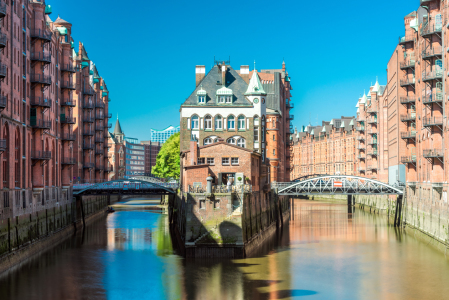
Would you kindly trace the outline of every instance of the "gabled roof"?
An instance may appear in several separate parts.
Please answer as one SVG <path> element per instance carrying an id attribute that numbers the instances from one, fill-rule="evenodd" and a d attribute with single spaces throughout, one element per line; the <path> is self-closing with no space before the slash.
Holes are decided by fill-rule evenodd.
<path id="1" fill-rule="evenodd" d="M 202 89 L 206 91 L 206 103 L 200 106 L 218 106 L 216 99 L 217 91 L 223 87 L 221 83 L 222 79 L 222 72 L 216 64 L 201 81 L 201 82 L 190 95 L 181 106 L 187 106 L 198 105 L 197 92 Z M 225 78 L 226 88 L 231 89 L 233 94 L 233 106 L 247 106 L 251 107 L 252 103 L 243 95 L 247 89 L 248 85 L 236 71 L 230 66 L 225 66 L 228 67 Z"/>
<path id="2" fill-rule="evenodd" d="M 251 78 L 246 92 L 245 91 L 245 95 L 259 95 L 266 94 L 260 81 L 259 77 L 257 73 L 257 70 L 254 71 Z"/>
<path id="3" fill-rule="evenodd" d="M 70 25 L 72 24 L 68 22 L 59 17 L 59 14 L 58 17 L 55 21 L 54 23 L 57 24 L 70 24 Z"/>

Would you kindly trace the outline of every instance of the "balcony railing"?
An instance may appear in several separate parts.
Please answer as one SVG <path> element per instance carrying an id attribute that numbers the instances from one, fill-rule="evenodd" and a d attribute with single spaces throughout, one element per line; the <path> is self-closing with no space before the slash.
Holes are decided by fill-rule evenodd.
<path id="1" fill-rule="evenodd" d="M 421 35 L 424 36 L 440 32 L 442 31 L 442 25 L 437 25 L 432 22 L 431 23 L 427 23 L 427 25 L 423 25 L 421 29 Z"/>
<path id="2" fill-rule="evenodd" d="M 415 85 L 415 78 L 413 77 L 408 77 L 404 79 L 402 79 L 400 80 L 400 84 L 402 87 L 405 86 L 411 85 Z"/>
<path id="3" fill-rule="evenodd" d="M 373 145 L 379 144 L 377 143 L 379 142 L 375 139 L 370 139 L 372 140 L 369 140 L 368 144 Z"/>
<path id="4" fill-rule="evenodd" d="M 6 77 L 7 69 L 6 65 L 5 64 L 1 64 L 0 62 L 0 78 L 4 78 Z"/>
<path id="5" fill-rule="evenodd" d="M 94 144 L 89 142 L 83 142 L 83 149 L 86 150 L 93 150 L 94 148 Z"/>
<path id="6" fill-rule="evenodd" d="M 423 59 L 430 58 L 436 56 L 441 56 L 442 54 L 442 47 L 440 46 L 435 46 L 437 47 L 433 47 L 422 50 L 422 57 Z"/>
<path id="7" fill-rule="evenodd" d="M 61 81 L 61 89 L 66 89 L 75 90 L 76 88 L 76 83 L 74 83 L 70 81 Z"/>
<path id="8" fill-rule="evenodd" d="M 95 154 L 98 155 L 103 155 L 104 154 L 104 150 L 99 148 L 96 148 L 95 150 Z"/>
<path id="9" fill-rule="evenodd" d="M 75 141 L 76 139 L 76 135 L 74 134 L 69 134 L 67 133 L 62 135 L 62 140 L 65 141 Z"/>
<path id="10" fill-rule="evenodd" d="M 442 79 L 442 77 L 443 71 L 439 69 L 431 71 L 428 72 L 424 71 L 422 73 L 422 81 L 429 81 L 437 79 Z"/>
<path id="11" fill-rule="evenodd" d="M 65 165 L 72 165 L 76 164 L 76 159 L 74 158 L 68 157 L 64 157 L 62 160 L 62 164 Z"/>
<path id="12" fill-rule="evenodd" d="M 60 122 L 64 124 L 75 124 L 76 122 L 76 118 L 71 116 L 66 116 L 65 114 L 61 114 L 60 117 Z"/>
<path id="13" fill-rule="evenodd" d="M 95 93 L 94 89 L 90 87 L 84 87 L 84 91 L 83 89 L 84 94 L 89 95 L 94 95 Z"/>
<path id="14" fill-rule="evenodd" d="M 90 130 L 83 130 L 83 135 L 86 136 L 94 136 L 94 131 Z"/>
<path id="15" fill-rule="evenodd" d="M 404 44 L 408 42 L 413 42 L 415 38 L 416 37 L 412 34 L 406 34 L 405 36 L 401 37 L 399 37 L 399 44 Z"/>
<path id="16" fill-rule="evenodd" d="M 370 170 L 377 170 L 378 168 L 378 166 L 373 164 L 372 165 L 368 165 L 367 169 Z"/>
<path id="17" fill-rule="evenodd" d="M 363 145 L 362 145 L 358 145 L 356 148 L 360 150 L 363 150 L 367 147 Z"/>
<path id="18" fill-rule="evenodd" d="M 416 99 L 415 101 L 415 97 L 400 97 L 400 103 L 402 104 L 415 103 Z"/>
<path id="19" fill-rule="evenodd" d="M 30 104 L 31 106 L 35 106 L 49 108 L 51 107 L 51 99 L 47 99 L 42 97 L 36 97 L 32 96 L 34 97 L 30 97 Z"/>
<path id="20" fill-rule="evenodd" d="M 74 68 L 72 64 L 62 64 L 61 67 L 61 71 L 65 72 L 69 72 L 74 73 L 76 72 L 75 66 Z"/>
<path id="21" fill-rule="evenodd" d="M 443 157 L 444 155 L 444 149 L 425 149 L 427 150 L 423 150 L 423 156 L 426 158 L 436 158 Z"/>
<path id="22" fill-rule="evenodd" d="M 405 164 L 408 163 L 415 163 L 416 161 L 416 155 L 411 155 L 413 156 L 402 156 L 401 159 L 401 163 Z"/>
<path id="23" fill-rule="evenodd" d="M 98 108 L 103 108 L 104 110 L 105 106 L 105 103 L 97 101 L 95 104 L 95 107 Z"/>
<path id="24" fill-rule="evenodd" d="M 365 127 L 363 126 L 358 126 L 357 128 L 356 126 L 356 131 L 364 131 L 365 129 Z"/>
<path id="25" fill-rule="evenodd" d="M 95 127 L 95 131 L 103 131 L 104 130 L 104 126 L 100 125 L 97 125 L 96 123 Z"/>
<path id="26" fill-rule="evenodd" d="M 1 1 L 0 2 L 0 18 L 2 18 L 6 16 L 6 10 L 7 10 L 6 6 L 6 2 L 4 2 L 3 0 Z"/>
<path id="27" fill-rule="evenodd" d="M 94 168 L 95 166 L 95 164 L 94 163 L 86 162 L 83 164 L 83 168 L 90 169 Z"/>
<path id="28" fill-rule="evenodd" d="M 294 103 L 290 102 L 288 103 L 286 103 L 286 108 L 289 109 L 293 109 L 294 107 Z"/>
<path id="29" fill-rule="evenodd" d="M 378 113 L 378 108 L 373 106 L 367 109 L 368 114 L 369 113 Z"/>
<path id="30" fill-rule="evenodd" d="M 75 100 L 69 99 L 63 99 L 61 102 L 61 106 L 65 106 L 74 107 L 76 106 L 76 104 Z"/>
<path id="31" fill-rule="evenodd" d="M 83 108 L 86 109 L 93 109 L 94 107 L 94 103 L 90 101 L 84 101 L 83 104 Z"/>
<path id="32" fill-rule="evenodd" d="M 294 115 L 292 115 L 290 114 L 287 118 L 287 120 L 292 121 L 290 120 L 294 120 Z"/>
<path id="33" fill-rule="evenodd" d="M 404 69 L 411 68 L 415 67 L 415 60 L 407 60 L 405 61 L 400 63 L 400 69 Z"/>
<path id="34" fill-rule="evenodd" d="M 5 151 L 7 147 L 6 139 L 0 139 L 0 153 Z"/>
<path id="35" fill-rule="evenodd" d="M 364 122 L 365 121 L 365 117 L 360 116 L 356 118 L 356 121 L 359 122 Z"/>
<path id="36" fill-rule="evenodd" d="M 443 125 L 443 118 L 441 117 L 424 117 L 423 120 L 423 126 L 434 126 Z"/>
<path id="37" fill-rule="evenodd" d="M 0 111 L 6 108 L 6 105 L 7 99 L 5 95 L 0 95 Z"/>
<path id="38" fill-rule="evenodd" d="M 113 167 L 111 166 L 105 166 L 105 172 L 112 172 L 113 171 Z"/>
<path id="39" fill-rule="evenodd" d="M 38 52 L 32 52 L 31 55 L 31 60 L 34 61 L 38 61 L 46 63 L 51 63 L 51 57 L 50 53 Z"/>
<path id="40" fill-rule="evenodd" d="M 103 143 L 105 139 L 102 137 L 95 137 L 95 143 Z"/>
<path id="41" fill-rule="evenodd" d="M 95 121 L 94 117 L 88 116 L 84 116 L 83 119 L 83 121 L 89 123 L 93 123 Z"/>
<path id="42" fill-rule="evenodd" d="M 107 143 L 105 143 L 103 147 L 106 148 L 111 148 L 111 146 Z"/>
<path id="43" fill-rule="evenodd" d="M 104 118 L 104 114 L 96 114 L 96 119 L 101 120 L 105 119 Z"/>
<path id="44" fill-rule="evenodd" d="M 429 104 L 433 103 L 442 102 L 443 100 L 443 93 L 432 93 L 432 94 L 424 96 L 423 97 L 423 103 L 425 104 Z"/>
<path id="45" fill-rule="evenodd" d="M 1 49 L 5 47 L 6 47 L 7 38 L 5 34 L 1 33 L 0 34 L 0 47 Z"/>
<path id="46" fill-rule="evenodd" d="M 35 29 L 31 30 L 31 37 L 34 38 L 38 38 L 43 40 L 46 42 L 52 41 L 51 40 L 52 36 L 52 32 L 51 32 L 44 30 L 38 29 Z"/>
<path id="47" fill-rule="evenodd" d="M 51 151 L 31 151 L 31 159 L 38 160 L 50 160 L 52 156 L 51 153 Z"/>
<path id="48" fill-rule="evenodd" d="M 51 85 L 51 76 L 40 74 L 31 74 L 30 77 L 30 81 L 33 83 L 39 83 L 47 85 Z"/>
<path id="49" fill-rule="evenodd" d="M 30 123 L 32 128 L 43 129 L 51 129 L 51 121 L 41 120 L 32 119 Z"/>
<path id="50" fill-rule="evenodd" d="M 104 171 L 104 165 L 98 165 L 94 168 L 98 171 Z"/>
<path id="51" fill-rule="evenodd" d="M 412 121 L 416 120 L 416 113 L 410 113 L 412 114 L 401 115 L 400 117 L 401 121 Z"/>
<path id="52" fill-rule="evenodd" d="M 369 120 L 368 118 L 368 123 L 371 124 L 377 124 L 377 120 L 378 122 L 377 118 L 370 118 Z"/>
<path id="53" fill-rule="evenodd" d="M 363 155 L 358 155 L 357 158 L 360 159 L 364 159 L 367 158 Z"/>
<path id="54" fill-rule="evenodd" d="M 106 124 L 104 126 L 105 129 L 110 129 L 112 126 L 112 124 L 110 123 Z"/>
<path id="55" fill-rule="evenodd" d="M 409 131 L 407 132 L 401 132 L 401 138 L 404 139 L 412 139 L 416 137 L 416 131 Z"/>
<path id="56" fill-rule="evenodd" d="M 109 119 L 112 118 L 112 114 L 110 113 L 109 113 L 105 116 Z"/>
<path id="57" fill-rule="evenodd" d="M 355 139 L 360 140 L 365 140 L 365 137 L 363 136 L 357 136 L 357 138 Z"/>
<path id="58" fill-rule="evenodd" d="M 365 169 L 361 167 L 360 166 L 357 170 L 359 171 L 357 172 L 361 172 L 365 173 Z"/>

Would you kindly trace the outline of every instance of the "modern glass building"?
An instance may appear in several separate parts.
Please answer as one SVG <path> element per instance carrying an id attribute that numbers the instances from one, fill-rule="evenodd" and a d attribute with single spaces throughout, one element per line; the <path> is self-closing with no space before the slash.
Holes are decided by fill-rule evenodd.
<path id="1" fill-rule="evenodd" d="M 172 135 L 180 131 L 180 126 L 175 127 L 173 126 L 169 126 L 169 127 L 163 130 L 159 130 L 151 129 L 151 134 L 150 138 L 151 142 L 158 142 L 162 144 L 163 143 Z"/>
<path id="2" fill-rule="evenodd" d="M 125 153 L 126 157 L 126 162 L 125 166 L 126 166 L 125 176 L 139 175 L 143 175 L 145 172 L 145 146 L 139 143 L 138 139 L 125 137 L 124 142 L 125 147 L 126 151 Z"/>

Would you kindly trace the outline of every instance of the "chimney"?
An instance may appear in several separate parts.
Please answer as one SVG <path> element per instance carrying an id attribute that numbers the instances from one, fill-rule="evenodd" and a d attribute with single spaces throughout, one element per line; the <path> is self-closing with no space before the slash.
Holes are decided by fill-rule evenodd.
<path id="1" fill-rule="evenodd" d="M 248 84 L 249 84 L 249 66 L 247 65 L 242 65 L 240 68 L 240 75 L 244 81 Z"/>
<path id="2" fill-rule="evenodd" d="M 205 76 L 205 66 L 203 65 L 197 65 L 195 69 L 196 77 L 196 87 L 198 86 L 201 81 Z"/>
<path id="3" fill-rule="evenodd" d="M 190 146 L 191 164 L 189 165 L 196 165 L 198 160 L 198 143 L 196 139 L 192 139 L 190 142 Z"/>
<path id="4" fill-rule="evenodd" d="M 222 74 L 222 86 L 225 87 L 226 85 L 226 77 L 227 67 L 223 61 L 221 68 Z"/>

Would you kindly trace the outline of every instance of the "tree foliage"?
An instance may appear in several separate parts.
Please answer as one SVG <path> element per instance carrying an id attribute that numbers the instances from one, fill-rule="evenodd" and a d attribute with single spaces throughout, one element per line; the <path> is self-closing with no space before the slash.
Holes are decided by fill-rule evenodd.
<path id="1" fill-rule="evenodd" d="M 160 178 L 173 178 L 178 179 L 180 175 L 180 133 L 176 133 L 169 138 L 162 146 L 157 156 L 156 161 L 156 165 L 152 169 L 152 174 Z"/>

